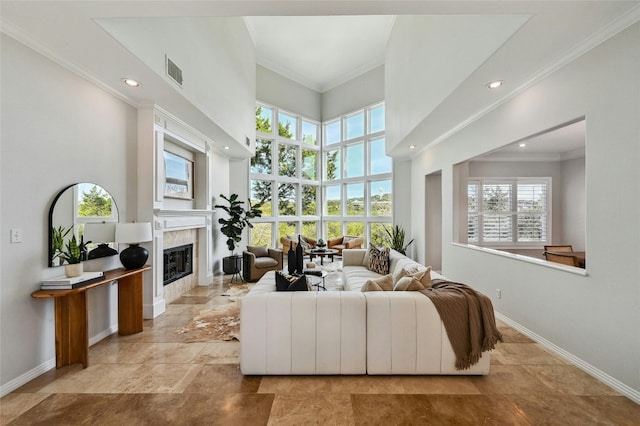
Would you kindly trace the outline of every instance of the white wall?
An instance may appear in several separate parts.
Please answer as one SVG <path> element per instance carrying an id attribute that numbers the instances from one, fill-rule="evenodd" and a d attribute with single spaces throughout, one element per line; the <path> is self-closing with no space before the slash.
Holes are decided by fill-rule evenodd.
<path id="1" fill-rule="evenodd" d="M 214 151 L 211 156 L 211 166 L 212 176 L 211 189 L 213 196 L 213 201 L 212 205 L 219 204 L 227 204 L 221 197 L 220 199 L 220 194 L 224 194 L 228 197 L 233 191 L 230 187 L 231 178 L 230 173 L 230 163 L 229 159 L 220 153 Z M 223 217 L 224 211 L 218 208 L 214 210 L 212 229 L 213 229 L 213 264 L 210 266 L 214 274 L 222 274 L 222 258 L 228 256 L 229 252 L 226 243 L 226 238 L 220 231 L 221 226 L 218 222 L 219 218 Z"/>
<path id="2" fill-rule="evenodd" d="M 281 75 L 261 66 L 256 66 L 256 96 L 257 100 L 265 102 L 283 109 L 290 112 L 318 121 L 322 121 L 322 101 L 321 94 Z"/>
<path id="3" fill-rule="evenodd" d="M 412 164 L 412 223 L 415 235 L 424 235 L 424 176 L 442 168 L 443 202 L 443 273 L 452 279 L 468 283 L 492 297 L 496 288 L 502 288 L 502 299 L 492 299 L 496 310 L 626 386 L 640 398 L 640 254 L 640 230 L 638 223 L 640 208 L 640 85 L 640 22 L 627 29 L 523 92 L 441 143 L 424 151 Z M 453 245 L 453 165 L 516 140 L 582 116 L 586 116 L 586 226 L 587 276 L 580 275 Z M 420 252 L 417 259 L 424 260 L 424 252 Z"/>
<path id="4" fill-rule="evenodd" d="M 197 107 L 241 146 L 245 146 L 245 137 L 255 141 L 254 107 L 256 91 L 255 50 L 243 20 L 239 17 L 221 18 L 157 18 L 101 19 L 97 22 L 128 49 L 159 75 L 168 80 L 165 70 L 165 54 L 182 69 L 184 81 L 181 89 L 176 86 L 176 90 Z M 159 105 L 168 109 L 161 101 L 155 100 Z"/>
<path id="5" fill-rule="evenodd" d="M 108 190 L 116 200 L 121 221 L 136 214 L 128 209 L 131 190 L 135 199 L 137 118 L 136 110 L 3 34 L 2 39 L 1 116 L 1 225 L 3 237 L 1 241 L 0 324 L 1 343 L 0 380 L 4 389 L 8 382 L 52 360 L 55 356 L 53 300 L 37 300 L 30 297 L 31 292 L 38 290 L 43 279 L 65 273 L 62 268 L 47 268 L 48 212 L 55 195 L 66 186 L 78 182 L 94 182 Z M 115 289 L 103 286 L 89 292 L 89 333 L 92 338 L 117 323 Z M 119 260 L 115 256 L 86 263 L 87 269 L 99 270 L 119 267 Z M 10 228 L 22 228 L 24 241 L 18 244 L 9 244 L 8 233 Z"/>
<path id="6" fill-rule="evenodd" d="M 575 251 L 584 251 L 586 246 L 586 225 L 585 208 L 586 204 L 585 189 L 585 157 L 568 160 L 562 162 L 562 174 L 563 176 L 561 222 L 564 225 L 557 235 L 554 230 L 554 237 L 558 236 L 560 242 L 565 241 L 571 243 Z"/>
<path id="7" fill-rule="evenodd" d="M 344 114 L 349 113 L 375 103 L 385 100 L 385 71 L 384 66 L 380 66 L 370 71 L 359 76 L 337 87 L 327 91 L 322 94 L 322 120 L 329 120 Z"/>

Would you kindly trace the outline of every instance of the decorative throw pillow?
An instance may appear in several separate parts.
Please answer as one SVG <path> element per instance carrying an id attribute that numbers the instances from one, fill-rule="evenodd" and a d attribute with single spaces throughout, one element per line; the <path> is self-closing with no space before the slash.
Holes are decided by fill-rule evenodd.
<path id="1" fill-rule="evenodd" d="M 371 279 L 366 281 L 362 288 L 362 292 L 373 291 L 393 291 L 393 277 L 390 273 L 386 275 L 379 278 Z"/>
<path id="2" fill-rule="evenodd" d="M 431 273 L 431 266 L 429 266 L 425 269 L 422 269 L 412 275 L 412 277 L 418 279 L 424 288 L 431 288 L 432 286 Z"/>
<path id="3" fill-rule="evenodd" d="M 369 256 L 369 260 L 368 269 L 375 272 L 380 274 L 385 275 L 389 273 L 389 248 L 378 248 L 370 243 Z"/>
<path id="4" fill-rule="evenodd" d="M 309 291 L 306 276 L 299 276 L 289 275 L 285 274 L 279 271 L 276 271 L 276 291 Z"/>
<path id="5" fill-rule="evenodd" d="M 416 291 L 426 289 L 419 280 L 411 276 L 403 276 L 395 285 L 392 291 Z"/>
<path id="6" fill-rule="evenodd" d="M 346 244 L 346 243 L 355 239 L 355 237 L 348 236 L 344 236 L 342 242 L 342 244 Z"/>
<path id="7" fill-rule="evenodd" d="M 264 246 L 247 246 L 247 251 L 248 251 L 252 253 L 257 257 L 264 257 L 269 255 L 267 246 L 266 245 Z"/>
<path id="8" fill-rule="evenodd" d="M 306 237 L 302 236 L 301 239 L 301 245 L 305 250 L 309 250 L 312 248 Z"/>

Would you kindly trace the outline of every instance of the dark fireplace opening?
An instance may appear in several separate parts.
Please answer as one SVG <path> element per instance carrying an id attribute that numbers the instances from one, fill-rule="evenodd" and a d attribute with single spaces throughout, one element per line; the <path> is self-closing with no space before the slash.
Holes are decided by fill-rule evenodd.
<path id="1" fill-rule="evenodd" d="M 186 245 L 164 249 L 164 259 L 163 263 L 164 269 L 164 274 L 163 285 L 166 285 L 172 282 L 189 275 L 193 273 L 193 244 L 188 244 Z"/>

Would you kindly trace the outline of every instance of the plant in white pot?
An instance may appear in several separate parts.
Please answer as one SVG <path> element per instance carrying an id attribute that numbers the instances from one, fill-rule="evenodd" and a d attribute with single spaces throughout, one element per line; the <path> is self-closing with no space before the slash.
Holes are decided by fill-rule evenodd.
<path id="1" fill-rule="evenodd" d="M 59 256 L 62 262 L 66 261 L 68 264 L 65 265 L 65 275 L 68 277 L 75 277 L 81 275 L 83 271 L 83 266 L 81 262 L 81 251 L 74 234 L 71 239 L 67 241 L 65 248 L 60 252 Z"/>

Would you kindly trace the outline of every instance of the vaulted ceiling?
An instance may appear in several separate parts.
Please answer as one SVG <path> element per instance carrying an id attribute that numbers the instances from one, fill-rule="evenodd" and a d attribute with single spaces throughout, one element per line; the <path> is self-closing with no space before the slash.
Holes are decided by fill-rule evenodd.
<path id="1" fill-rule="evenodd" d="M 360 0 L 344 2 L 334 1 L 288 0 L 227 1 L 222 0 L 180 1 L 4 1 L 0 3 L 1 30 L 23 42 L 133 104 L 161 98 L 166 87 L 149 84 L 137 91 L 124 88 L 120 80 L 123 75 L 137 75 L 143 79 L 152 71 L 125 47 L 125 43 L 114 40 L 97 22 L 101 19 L 195 17 L 243 17 L 256 48 L 258 63 L 321 93 L 384 63 L 387 43 L 397 16 L 431 15 L 434 22 L 455 15 L 471 16 L 479 25 L 496 16 L 525 18 L 507 37 L 496 28 L 502 39 L 493 38 L 491 29 L 485 30 L 487 43 L 495 43 L 469 70 L 450 69 L 449 62 L 440 59 L 454 49 L 459 58 L 477 54 L 479 40 L 472 28 L 456 30 L 455 34 L 430 33 L 438 40 L 429 40 L 421 54 L 429 57 L 441 66 L 451 88 L 438 92 L 441 81 L 428 81 L 434 95 L 433 107 L 410 132 L 413 140 L 422 139 L 430 143 L 456 129 L 450 124 L 467 122 L 517 93 L 540 77 L 579 55 L 640 18 L 638 1 L 423 1 Z M 488 96 L 480 68 L 494 70 L 495 78 L 506 81 L 504 87 Z M 465 100 L 465 108 L 459 108 L 461 99 Z"/>

